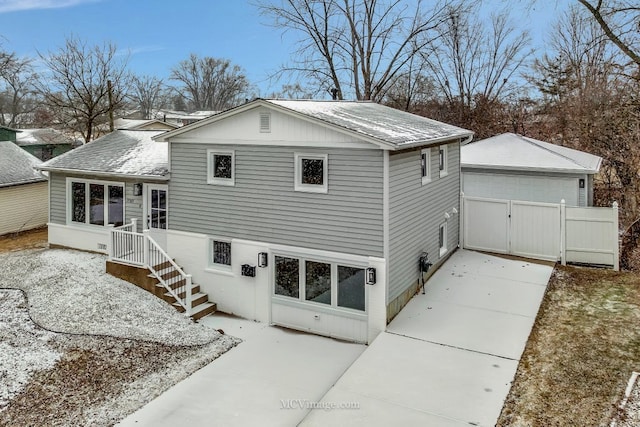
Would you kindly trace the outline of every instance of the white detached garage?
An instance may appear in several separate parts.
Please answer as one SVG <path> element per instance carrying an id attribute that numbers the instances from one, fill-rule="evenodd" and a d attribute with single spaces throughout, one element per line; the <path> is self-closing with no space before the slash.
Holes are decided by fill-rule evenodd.
<path id="1" fill-rule="evenodd" d="M 593 206 L 593 177 L 600 169 L 602 158 L 588 153 L 511 133 L 506 133 L 472 143 L 461 147 L 462 190 L 466 196 L 474 197 L 554 203 L 559 203 L 563 198 L 568 206 Z"/>

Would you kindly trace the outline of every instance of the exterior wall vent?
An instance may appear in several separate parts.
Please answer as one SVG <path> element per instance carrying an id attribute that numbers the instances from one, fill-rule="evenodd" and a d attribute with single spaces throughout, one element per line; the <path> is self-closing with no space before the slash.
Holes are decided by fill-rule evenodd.
<path id="1" fill-rule="evenodd" d="M 107 245 L 102 243 L 98 243 L 97 246 L 98 250 L 107 250 Z"/>
<path id="2" fill-rule="evenodd" d="M 271 119 L 270 113 L 260 113 L 260 132 L 265 133 L 269 133 L 271 130 L 271 122 L 270 117 Z"/>

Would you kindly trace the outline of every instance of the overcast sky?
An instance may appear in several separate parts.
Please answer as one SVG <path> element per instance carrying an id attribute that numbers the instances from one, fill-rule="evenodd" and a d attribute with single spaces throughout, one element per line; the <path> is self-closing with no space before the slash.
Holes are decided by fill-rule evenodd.
<path id="1" fill-rule="evenodd" d="M 110 41 L 129 54 L 129 68 L 137 74 L 148 74 L 167 79 L 172 67 L 192 53 L 219 58 L 227 58 L 244 68 L 251 82 L 259 87 L 261 96 L 269 96 L 269 92 L 280 90 L 280 84 L 270 85 L 267 77 L 287 60 L 293 50 L 293 36 L 282 38 L 281 32 L 264 24 L 265 20 L 248 0 L 0 0 L 0 34 L 4 38 L 3 49 L 27 56 L 37 57 L 37 52 L 46 53 L 62 46 L 66 37 L 72 34 L 92 44 Z M 495 5 L 511 5 L 517 24 L 532 31 L 536 47 L 544 46 L 543 37 L 559 10 L 563 9 L 572 0 L 538 0 L 532 9 L 526 7 L 530 2 L 523 0 L 485 0 L 488 11 Z"/>

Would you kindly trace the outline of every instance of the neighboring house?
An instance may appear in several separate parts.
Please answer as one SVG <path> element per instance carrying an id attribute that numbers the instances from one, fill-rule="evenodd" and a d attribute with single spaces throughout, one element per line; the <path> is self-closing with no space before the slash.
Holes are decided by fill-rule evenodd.
<path id="1" fill-rule="evenodd" d="M 50 128 L 44 128 L 40 129 L 20 129 L 15 140 L 16 144 L 42 161 L 46 161 L 68 151 L 81 144 L 81 143 L 67 136 L 60 132 Z"/>
<path id="2" fill-rule="evenodd" d="M 600 169 L 602 158 L 591 154 L 511 133 L 506 133 L 500 135 L 471 143 L 464 146 L 461 151 L 462 185 L 465 196 L 487 198 L 557 203 L 564 199 L 569 206 L 593 206 L 593 177 Z"/>
<path id="3" fill-rule="evenodd" d="M 50 243 L 106 252 L 110 222 L 114 225 L 136 218 L 204 291 L 216 301 L 220 310 L 248 318 L 349 340 L 369 343 L 414 295 L 420 283 L 420 259 L 438 266 L 458 247 L 460 187 L 459 146 L 472 138 L 470 131 L 369 102 L 323 101 L 272 101 L 259 99 L 184 127 L 154 136 L 155 142 L 127 136 L 126 131 L 118 131 L 125 140 L 123 148 L 108 135 L 43 165 L 51 173 L 51 202 Z M 165 150 L 165 163 L 159 162 L 151 174 L 120 167 L 121 151 L 153 147 Z M 115 187 L 117 215 L 111 220 L 104 195 Z M 138 167 L 149 163 L 145 155 L 139 156 Z M 140 196 L 134 196 L 135 186 L 141 184 Z M 100 211 L 92 221 L 92 205 Z M 94 165 L 91 160 L 101 158 L 104 164 Z"/>
<path id="4" fill-rule="evenodd" d="M 11 141 L 16 142 L 16 134 L 22 131 L 16 129 L 0 125 L 0 141 Z"/>
<path id="5" fill-rule="evenodd" d="M 164 131 L 141 131 L 117 130 L 49 161 L 41 165 L 40 169 L 49 172 L 50 190 L 49 240 L 50 244 L 92 251 L 106 252 L 109 238 L 109 226 L 118 226 L 135 218 L 140 219 L 149 214 L 145 209 L 157 206 L 157 202 L 145 202 L 145 195 L 157 194 L 151 190 L 158 187 L 165 188 L 168 177 L 167 143 L 154 141 L 152 137 L 160 134 Z M 160 211 L 154 208 L 154 215 L 161 216 Z M 161 221 L 167 222 L 164 215 Z"/>
<path id="6" fill-rule="evenodd" d="M 48 213 L 48 191 L 47 178 L 33 168 L 41 163 L 38 159 L 20 148 L 12 141 L 0 141 L 0 235 L 8 233 L 23 231 L 43 226 L 47 223 Z"/>
<path id="7" fill-rule="evenodd" d="M 166 122 L 154 119 L 147 120 L 143 119 L 133 119 L 119 118 L 114 121 L 114 125 L 115 129 L 126 130 L 156 130 L 167 131 L 175 129 L 181 126 L 168 122 Z"/>

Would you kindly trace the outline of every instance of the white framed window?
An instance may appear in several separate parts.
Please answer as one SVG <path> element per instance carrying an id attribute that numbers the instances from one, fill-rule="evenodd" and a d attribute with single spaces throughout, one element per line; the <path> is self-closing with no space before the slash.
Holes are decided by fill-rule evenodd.
<path id="1" fill-rule="evenodd" d="M 261 133 L 270 133 L 271 131 L 271 114 L 267 112 L 263 112 L 259 114 L 259 129 Z"/>
<path id="2" fill-rule="evenodd" d="M 328 154 L 308 154 L 294 153 L 295 169 L 295 183 L 294 187 L 295 191 L 326 193 L 328 192 Z"/>
<path id="3" fill-rule="evenodd" d="M 67 178 L 67 222 L 71 224 L 80 224 L 98 226 L 104 226 L 109 225 L 120 226 L 124 224 L 124 215 L 125 211 L 124 204 L 125 185 L 122 183 L 71 178 Z"/>
<path id="4" fill-rule="evenodd" d="M 447 223 L 445 222 L 439 226 L 439 255 L 442 256 L 447 252 Z"/>
<path id="5" fill-rule="evenodd" d="M 208 184 L 222 185 L 235 186 L 235 151 L 223 151 L 213 150 L 209 150 L 207 150 L 207 180 Z"/>
<path id="6" fill-rule="evenodd" d="M 421 177 L 423 185 L 431 181 L 431 148 L 428 148 L 421 150 Z"/>
<path id="7" fill-rule="evenodd" d="M 444 145 L 440 146 L 439 147 L 439 176 L 442 177 L 446 176 L 448 173 L 448 146 Z"/>
<path id="8" fill-rule="evenodd" d="M 218 268 L 230 269 L 232 265 L 232 256 L 231 249 L 232 245 L 230 240 L 211 238 L 210 241 L 210 266 Z"/>
<path id="9" fill-rule="evenodd" d="M 365 266 L 352 266 L 333 261 L 324 261 L 311 258 L 280 255 L 275 255 L 274 282 L 273 292 L 275 296 L 284 297 L 319 305 L 359 312 L 366 312 Z"/>

